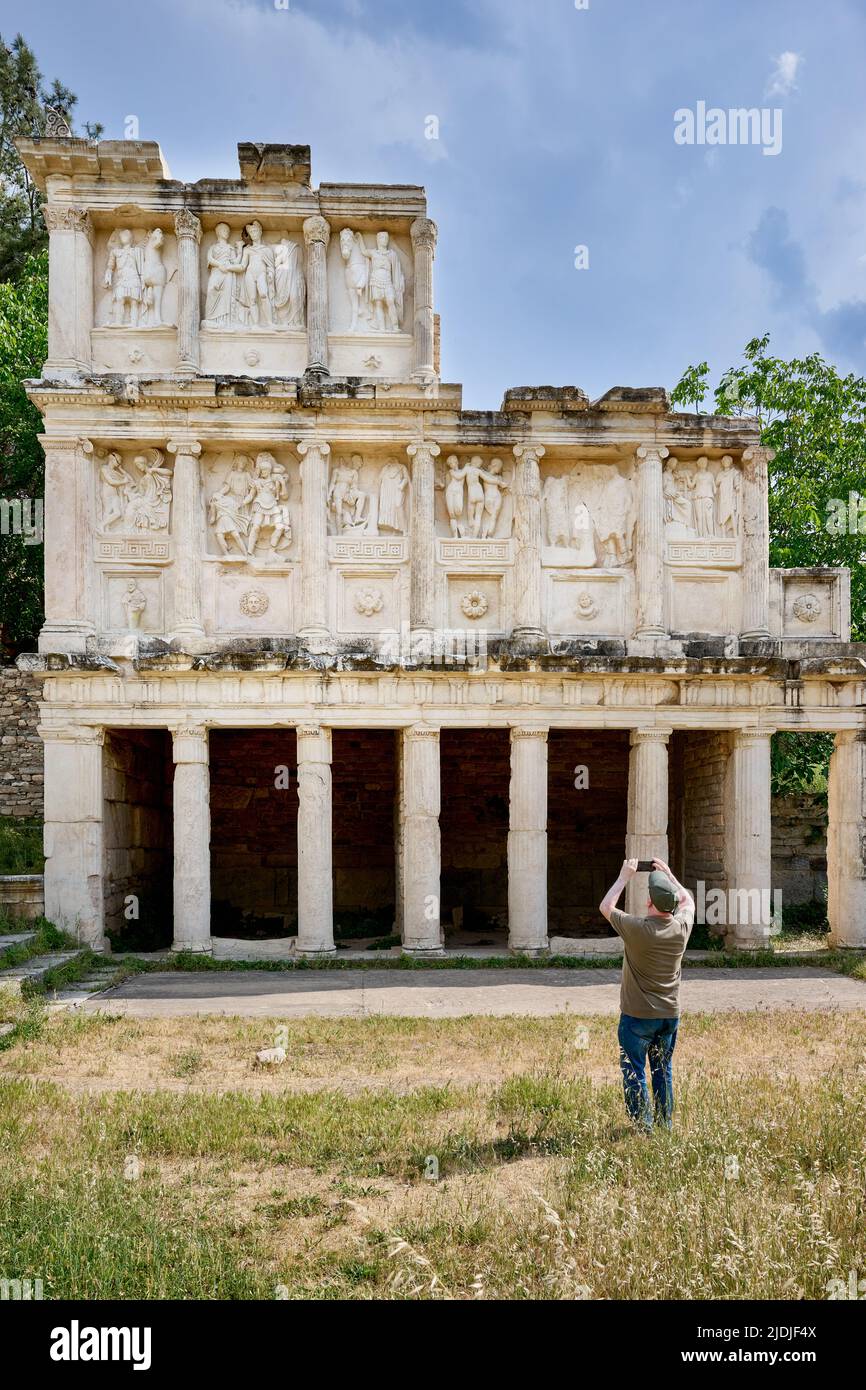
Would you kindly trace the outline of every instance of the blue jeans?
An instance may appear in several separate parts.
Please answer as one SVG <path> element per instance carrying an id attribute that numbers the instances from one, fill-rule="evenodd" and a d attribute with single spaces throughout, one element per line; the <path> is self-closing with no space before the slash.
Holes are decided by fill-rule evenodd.
<path id="1" fill-rule="evenodd" d="M 674 1104 L 673 1098 L 672 1057 L 677 1037 L 679 1018 L 644 1019 L 621 1014 L 618 1032 L 625 1101 L 630 1118 L 647 1129 L 652 1129 L 653 1120 L 646 1080 L 646 1064 L 649 1059 L 656 1123 L 671 1127 Z"/>

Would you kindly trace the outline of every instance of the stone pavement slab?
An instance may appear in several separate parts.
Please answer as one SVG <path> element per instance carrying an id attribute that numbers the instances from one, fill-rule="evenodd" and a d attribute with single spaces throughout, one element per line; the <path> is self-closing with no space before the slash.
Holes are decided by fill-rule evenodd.
<path id="1" fill-rule="evenodd" d="M 133 977 L 79 1007 L 139 1017 L 172 1017 L 208 1014 L 230 1014 L 255 1017 L 364 1017 L 380 1015 L 439 1018 L 480 1015 L 616 1014 L 619 1007 L 620 969 L 571 970 L 445 970 L 431 971 L 325 971 L 285 972 L 237 971 L 193 973 L 157 972 Z M 683 1012 L 773 1009 L 866 1010 L 866 984 L 818 967 L 711 969 L 696 967 L 683 972 L 682 1000 Z"/>

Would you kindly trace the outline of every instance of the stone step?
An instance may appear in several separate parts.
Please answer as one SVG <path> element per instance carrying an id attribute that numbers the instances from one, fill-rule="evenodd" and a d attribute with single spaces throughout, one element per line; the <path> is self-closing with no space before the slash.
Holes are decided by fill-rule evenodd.
<path id="1" fill-rule="evenodd" d="M 20 994 L 26 986 L 39 983 L 49 971 L 66 964 L 84 953 L 79 950 L 68 950 L 34 957 L 20 965 L 0 971 L 0 990 L 5 989 Z"/>
<path id="2" fill-rule="evenodd" d="M 108 990 L 112 985 L 114 976 L 102 971 L 89 975 L 62 988 L 51 994 L 48 1003 L 49 1012 L 57 1010 L 75 1009 L 96 996 Z"/>
<path id="3" fill-rule="evenodd" d="M 18 946 L 27 944 L 33 940 L 37 934 L 35 931 L 25 931 L 18 933 L 0 935 L 0 954 L 10 947 Z"/>

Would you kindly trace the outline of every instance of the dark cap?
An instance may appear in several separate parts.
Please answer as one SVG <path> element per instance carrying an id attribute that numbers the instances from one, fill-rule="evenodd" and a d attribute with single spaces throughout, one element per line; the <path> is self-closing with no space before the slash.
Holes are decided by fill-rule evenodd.
<path id="1" fill-rule="evenodd" d="M 660 911 L 672 913 L 678 904 L 679 897 L 673 886 L 669 877 L 661 871 L 656 869 L 649 874 L 649 896 L 655 908 Z"/>

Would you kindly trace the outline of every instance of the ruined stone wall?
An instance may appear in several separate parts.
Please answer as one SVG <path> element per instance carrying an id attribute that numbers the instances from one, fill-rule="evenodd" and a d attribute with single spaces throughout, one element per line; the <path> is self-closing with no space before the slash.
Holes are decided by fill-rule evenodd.
<path id="1" fill-rule="evenodd" d="M 507 839 L 509 819 L 510 740 L 508 729 L 478 729 L 443 730 L 440 742 L 441 776 L 441 847 L 442 921 L 449 924 L 455 909 L 461 910 L 466 928 L 504 927 L 507 921 Z"/>
<path id="2" fill-rule="evenodd" d="M 609 929 L 598 911 L 598 903 L 617 876 L 623 860 L 626 833 L 629 748 L 628 731 L 551 731 L 548 740 L 548 918 L 550 935 L 609 934 Z M 577 768 L 586 767 L 587 787 L 575 787 Z"/>
<path id="3" fill-rule="evenodd" d="M 725 887 L 725 844 L 724 793 L 725 773 L 729 751 L 729 736 L 725 732 L 696 731 L 683 733 L 675 740 L 681 752 L 681 806 L 677 808 L 675 838 L 678 858 L 672 863 L 675 873 L 681 867 L 684 885 L 694 893 L 697 881 L 703 880 L 707 887 Z"/>
<path id="4" fill-rule="evenodd" d="M 796 797 L 774 797 L 772 803 L 772 879 L 774 888 L 782 891 L 783 906 L 825 900 L 827 879 L 827 799 L 816 795 L 803 794 Z"/>
<path id="5" fill-rule="evenodd" d="M 0 816 L 39 818 L 43 812 L 43 749 L 37 730 L 40 683 L 13 666 L 0 667 Z"/>

